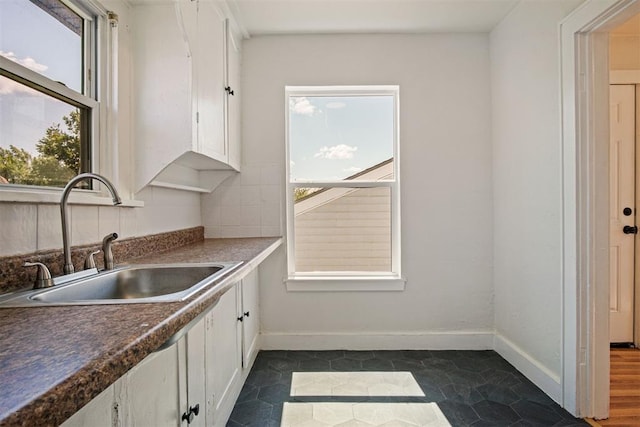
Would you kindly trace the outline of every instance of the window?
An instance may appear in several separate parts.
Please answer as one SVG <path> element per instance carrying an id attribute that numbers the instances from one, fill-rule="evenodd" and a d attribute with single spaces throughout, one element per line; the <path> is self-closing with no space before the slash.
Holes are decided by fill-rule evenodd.
<path id="1" fill-rule="evenodd" d="M 1 0 L 0 5 L 0 188 L 12 185 L 32 185 L 52 187 L 61 187 L 73 176 L 81 172 L 91 171 L 95 156 L 91 141 L 97 129 L 98 115 L 96 97 L 95 73 L 96 17 L 80 4 L 66 0 Z"/>
<path id="2" fill-rule="evenodd" d="M 287 87 L 287 232 L 289 289 L 302 290 L 324 289 L 328 286 L 343 290 L 378 289 L 390 284 L 390 289 L 401 289 L 405 284 L 400 278 L 399 182 L 398 141 L 398 98 L 399 90 L 397 86 L 372 86 L 340 87 Z"/>

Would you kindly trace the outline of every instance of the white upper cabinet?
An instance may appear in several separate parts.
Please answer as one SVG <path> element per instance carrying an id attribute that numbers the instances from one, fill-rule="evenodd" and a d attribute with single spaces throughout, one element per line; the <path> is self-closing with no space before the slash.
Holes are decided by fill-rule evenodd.
<path id="1" fill-rule="evenodd" d="M 241 47 L 242 41 L 241 36 L 233 33 L 228 18 L 225 22 L 225 57 L 226 61 L 225 72 L 225 127 L 226 131 L 225 135 L 226 147 L 228 147 L 228 163 L 235 169 L 239 170 L 240 166 L 241 146 L 241 122 L 240 117 L 241 113 L 240 104 L 241 95 L 240 84 L 241 56 Z"/>
<path id="2" fill-rule="evenodd" d="M 195 51 L 193 56 L 194 86 L 194 108 L 196 112 L 195 128 L 197 129 L 197 139 L 198 151 L 206 155 L 228 163 L 226 144 L 224 139 L 225 131 L 224 127 L 225 77 L 224 45 L 225 33 L 224 19 L 220 16 L 213 3 L 185 0 L 190 7 L 197 7 L 196 22 L 185 22 L 185 27 L 194 27 L 197 34 L 192 44 Z"/>
<path id="3" fill-rule="evenodd" d="M 239 102 L 225 90 L 231 82 L 238 85 L 241 39 L 229 36 L 225 17 L 214 2 L 205 0 L 177 0 L 171 3 L 145 3 L 134 6 L 133 37 L 134 79 L 136 92 L 135 101 L 136 191 L 151 185 L 205 192 L 211 191 L 222 181 L 239 169 L 240 161 L 239 116 Z"/>

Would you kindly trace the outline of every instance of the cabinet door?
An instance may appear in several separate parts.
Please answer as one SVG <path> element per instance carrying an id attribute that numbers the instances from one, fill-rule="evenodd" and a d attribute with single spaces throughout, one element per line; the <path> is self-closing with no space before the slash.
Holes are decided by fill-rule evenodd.
<path id="1" fill-rule="evenodd" d="M 195 9 L 188 0 L 175 5 L 168 2 L 139 4 L 132 8 L 133 18 L 131 29 L 132 55 L 135 89 L 133 101 L 135 119 L 135 145 L 137 155 L 135 161 L 136 187 L 140 188 L 146 184 L 162 169 L 193 146 L 192 97 L 192 64 L 191 59 L 193 47 L 188 31 L 196 18 Z"/>
<path id="2" fill-rule="evenodd" d="M 242 348 L 242 364 L 243 368 L 249 368 L 255 359 L 259 348 L 258 342 L 260 325 L 259 322 L 259 292 L 258 269 L 256 268 L 245 277 L 242 281 L 242 313 L 243 317 Z"/>
<path id="3" fill-rule="evenodd" d="M 63 427 L 82 427 L 86 426 L 99 427 L 112 427 L 116 425 L 121 425 L 117 421 L 117 411 L 114 407 L 115 402 L 114 390 L 115 386 L 113 384 L 105 390 L 86 405 L 61 425 Z"/>
<path id="4" fill-rule="evenodd" d="M 241 37 L 233 34 L 229 25 L 229 20 L 225 20 L 225 25 L 225 87 L 229 88 L 225 94 L 226 98 L 225 111 L 225 136 L 228 154 L 228 164 L 239 171 L 241 160 L 241 105 L 240 100 L 242 95 L 240 87 L 241 51 L 241 45 L 242 41 Z"/>
<path id="5" fill-rule="evenodd" d="M 186 377 L 185 340 L 181 339 L 174 345 L 162 351 L 150 355 L 125 375 L 124 380 L 125 384 L 122 397 L 123 405 L 123 425 L 134 427 L 139 426 L 152 426 L 156 427 L 167 426 L 177 427 L 181 424 L 180 417 L 186 410 Z"/>
<path id="6" fill-rule="evenodd" d="M 185 337 L 186 345 L 187 396 L 187 411 L 197 406 L 198 415 L 195 416 L 189 425 L 191 427 L 203 427 L 207 426 L 206 417 L 206 397 L 205 378 L 204 374 L 205 370 L 205 320 L 203 319 L 193 326 Z"/>
<path id="7" fill-rule="evenodd" d="M 220 299 L 207 318 L 206 351 L 206 382 L 208 403 L 207 408 L 207 421 L 214 426 L 224 425 L 233 408 L 235 401 L 235 390 L 241 381 L 241 360 L 239 340 L 241 322 L 238 319 L 238 286 L 235 286 L 222 295 Z"/>
<path id="8" fill-rule="evenodd" d="M 216 8 L 212 2 L 200 1 L 198 5 L 196 50 L 193 55 L 196 103 L 197 107 L 197 151 L 226 163 L 227 159 L 224 137 L 224 63 L 223 58 L 224 26 L 223 21 Z"/>

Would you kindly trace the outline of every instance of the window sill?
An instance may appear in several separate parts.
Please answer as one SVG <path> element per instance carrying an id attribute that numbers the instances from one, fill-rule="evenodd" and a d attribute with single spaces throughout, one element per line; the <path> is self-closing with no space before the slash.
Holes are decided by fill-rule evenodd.
<path id="1" fill-rule="evenodd" d="M 337 292 L 370 291 L 404 291 L 406 282 L 406 279 L 398 276 L 355 276 L 351 277 L 347 276 L 332 276 L 328 277 L 316 276 L 292 276 L 284 280 L 287 291 L 298 292 L 326 292 L 324 291 Z"/>
<path id="2" fill-rule="evenodd" d="M 46 204 L 59 204 L 63 190 L 59 188 L 44 188 L 0 187 L 0 203 L 23 203 Z M 105 196 L 96 191 L 84 190 L 73 190 L 69 197 L 68 203 L 79 205 L 110 206 L 114 203 L 111 197 Z M 123 200 L 120 207 L 144 207 L 144 202 L 137 200 Z"/>

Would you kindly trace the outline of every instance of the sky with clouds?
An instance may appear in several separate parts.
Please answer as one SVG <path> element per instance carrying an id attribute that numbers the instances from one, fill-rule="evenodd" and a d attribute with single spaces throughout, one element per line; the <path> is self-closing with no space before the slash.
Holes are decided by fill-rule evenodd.
<path id="1" fill-rule="evenodd" d="M 69 87 L 77 91 L 81 91 L 81 64 L 80 60 L 81 44 L 80 37 L 29 1 L 21 0 L 0 0 L 0 55 L 54 80 L 62 82 Z M 35 146 L 39 139 L 43 137 L 47 128 L 53 124 L 62 123 L 64 128 L 62 117 L 69 114 L 74 108 L 5 77 L 0 76 L 0 147 L 14 145 L 36 154 Z"/>
<path id="2" fill-rule="evenodd" d="M 394 100 L 392 96 L 315 96 L 311 97 L 289 97 L 289 130 L 291 179 L 299 181 L 318 180 L 340 180 L 345 178 L 393 157 Z"/>

